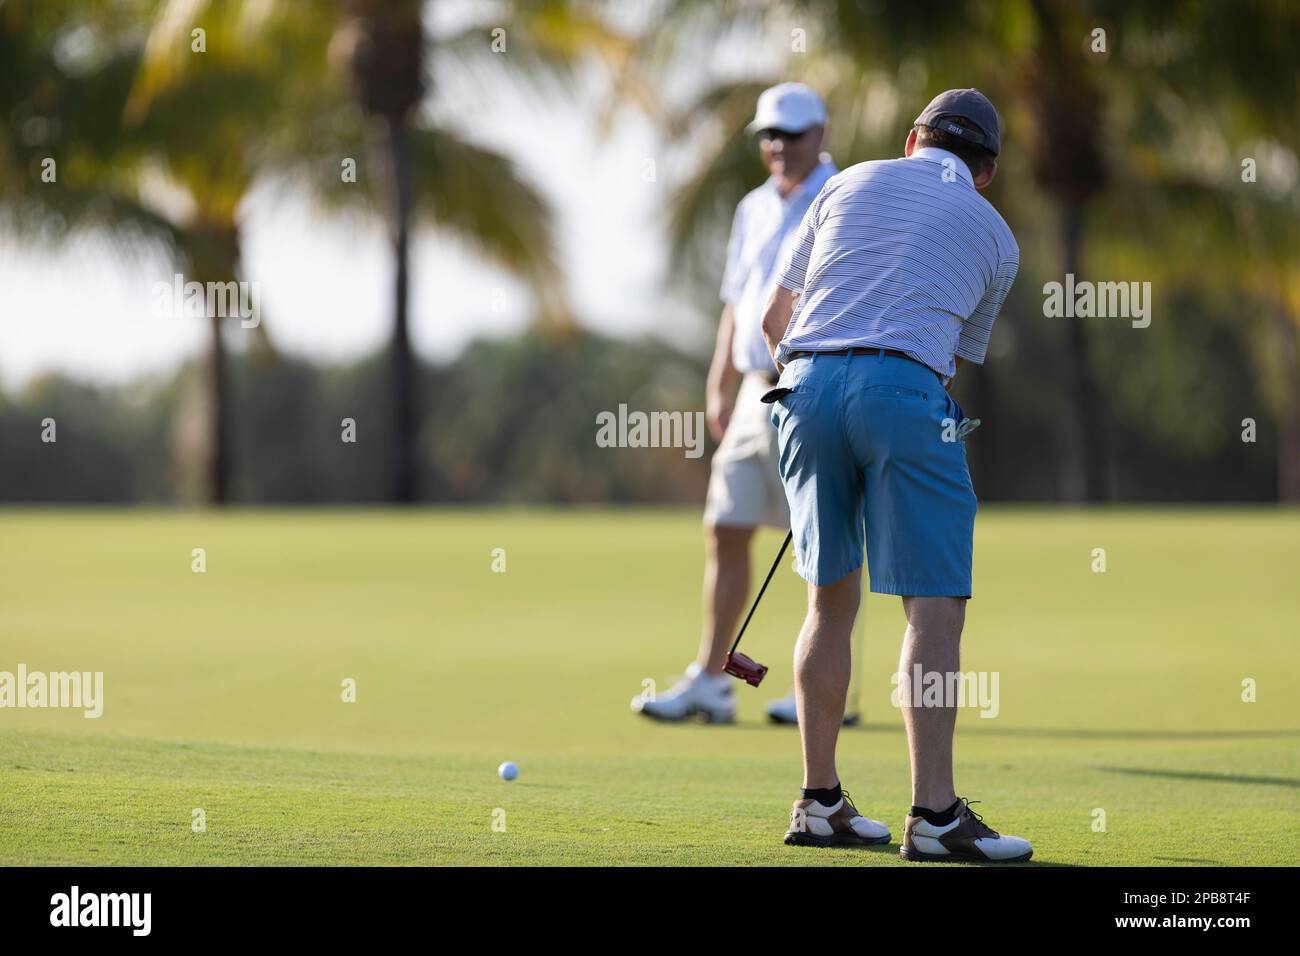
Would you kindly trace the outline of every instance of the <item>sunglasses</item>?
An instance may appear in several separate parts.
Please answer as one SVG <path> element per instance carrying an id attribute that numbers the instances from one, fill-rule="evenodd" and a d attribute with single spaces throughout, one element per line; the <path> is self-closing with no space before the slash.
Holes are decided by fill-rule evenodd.
<path id="1" fill-rule="evenodd" d="M 807 134 L 808 130 L 804 130 L 799 132 L 793 132 L 776 129 L 764 129 L 759 132 L 758 136 L 760 140 L 765 142 L 779 139 L 785 141 L 790 142 L 797 141 Z"/>

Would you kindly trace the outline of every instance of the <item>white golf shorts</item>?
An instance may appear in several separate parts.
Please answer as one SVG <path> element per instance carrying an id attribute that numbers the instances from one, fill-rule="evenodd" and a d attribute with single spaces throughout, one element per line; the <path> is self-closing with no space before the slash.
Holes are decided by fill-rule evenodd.
<path id="1" fill-rule="evenodd" d="M 789 528 L 789 508 L 779 472 L 779 453 L 777 431 L 772 423 L 771 407 L 760 401 L 762 395 L 773 386 L 762 374 L 750 373 L 742 381 L 731 421 L 713 458 L 704 516 L 705 526 L 754 527 L 765 525 L 781 529 Z"/>

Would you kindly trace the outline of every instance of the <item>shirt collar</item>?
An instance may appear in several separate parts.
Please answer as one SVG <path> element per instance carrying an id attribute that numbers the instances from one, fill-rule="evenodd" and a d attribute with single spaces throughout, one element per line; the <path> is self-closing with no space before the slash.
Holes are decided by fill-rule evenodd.
<path id="1" fill-rule="evenodd" d="M 965 162 L 955 154 L 947 150 L 931 146 L 915 148 L 909 158 L 917 158 L 926 159 L 942 163 L 946 159 L 952 159 L 956 170 L 969 185 L 974 186 L 973 178 L 969 169 Z"/>
<path id="2" fill-rule="evenodd" d="M 780 197 L 777 187 L 777 176 L 770 176 L 766 184 L 773 194 L 784 202 L 791 202 L 804 196 L 815 197 L 829 178 L 837 173 L 838 169 L 832 160 L 827 159 L 821 161 L 786 197 Z"/>

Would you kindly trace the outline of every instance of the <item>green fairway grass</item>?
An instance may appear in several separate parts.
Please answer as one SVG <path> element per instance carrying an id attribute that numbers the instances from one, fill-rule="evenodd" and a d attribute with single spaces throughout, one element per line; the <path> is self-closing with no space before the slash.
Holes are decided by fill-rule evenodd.
<path id="1" fill-rule="evenodd" d="M 802 616 L 804 586 L 786 565 L 775 577 L 745 644 L 772 671 L 761 689 L 738 686 L 740 721 L 731 727 L 650 724 L 628 709 L 648 678 L 662 691 L 692 658 L 699 633 L 702 537 L 695 510 L 435 510 L 409 511 L 0 511 L 0 671 L 103 671 L 106 703 L 98 720 L 64 709 L 0 709 L 0 864 L 641 864 L 894 865 L 909 797 L 905 735 L 890 698 L 904 620 L 896 597 L 868 596 L 862 702 L 867 724 L 841 734 L 840 774 L 860 810 L 891 825 L 894 844 L 865 850 L 787 848 L 780 842 L 801 777 L 797 732 L 763 723 L 763 704 L 789 691 L 791 647 Z M 963 644 L 963 670 L 998 672 L 1001 711 L 990 720 L 967 708 L 958 717 L 957 786 L 994 827 L 1034 841 L 1034 865 L 1295 864 L 1300 857 L 1300 587 L 1300 512 L 1266 509 L 1069 511 L 982 508 L 977 525 L 975 588 Z M 781 540 L 774 530 L 758 536 L 753 575 L 759 580 Z M 519 763 L 520 779 L 506 784 L 495 773 L 504 759 Z M 206 573 L 191 572 L 192 549 L 206 549 Z M 341 683 L 356 680 L 356 703 L 341 701 Z M 1106 573 L 1093 573 L 1095 548 L 1105 549 Z M 1256 681 L 1257 701 L 1242 702 L 1245 679 Z M 192 832 L 193 810 L 203 809 L 207 831 Z M 504 549 L 505 573 L 493 572 L 494 549 Z"/>

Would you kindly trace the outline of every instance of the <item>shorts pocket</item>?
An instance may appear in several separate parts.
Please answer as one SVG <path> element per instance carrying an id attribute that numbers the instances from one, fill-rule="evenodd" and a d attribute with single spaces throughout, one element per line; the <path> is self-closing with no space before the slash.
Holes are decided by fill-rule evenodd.
<path id="1" fill-rule="evenodd" d="M 806 399 L 816 393 L 816 387 L 803 380 L 798 380 L 787 385 L 778 385 L 770 389 L 761 396 L 760 400 L 766 404 L 775 405 L 786 404 L 793 401 Z"/>
<path id="2" fill-rule="evenodd" d="M 771 420 L 773 426 L 780 430 L 783 419 L 791 414 L 808 409 L 810 400 L 816 396 L 816 390 L 801 381 L 788 386 L 778 386 L 765 393 L 762 400 L 768 403 L 772 411 Z"/>
<path id="3" fill-rule="evenodd" d="M 872 398 L 881 398 L 889 400 L 907 402 L 913 401 L 918 402 L 925 402 L 929 400 L 928 393 L 904 386 L 889 384 L 876 384 L 863 387 L 862 395 Z"/>

